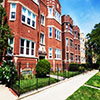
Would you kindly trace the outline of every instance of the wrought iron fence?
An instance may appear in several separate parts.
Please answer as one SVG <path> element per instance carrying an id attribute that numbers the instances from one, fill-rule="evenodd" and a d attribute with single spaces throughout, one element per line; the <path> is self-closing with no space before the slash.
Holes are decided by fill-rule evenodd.
<path id="1" fill-rule="evenodd" d="M 70 71 L 70 70 L 66 68 L 67 64 L 57 64 L 55 65 L 55 69 L 54 71 L 52 67 L 51 67 L 49 74 L 46 75 L 46 77 L 41 77 L 40 79 L 37 75 L 36 77 L 35 67 L 35 63 L 32 62 L 28 63 L 23 62 L 19 62 L 15 65 L 17 65 L 17 70 L 18 70 L 16 82 L 15 83 L 11 83 L 11 88 L 15 91 L 18 96 L 20 96 L 20 94 L 22 94 L 26 92 L 31 91 L 36 89 L 36 90 L 45 86 L 47 86 L 60 81 L 65 79 L 68 78 L 72 77 L 81 73 L 82 73 L 81 69 L 80 71 Z M 13 78 L 15 76 L 12 76 L 12 80 Z M 54 65 L 50 65 L 52 66 Z"/>

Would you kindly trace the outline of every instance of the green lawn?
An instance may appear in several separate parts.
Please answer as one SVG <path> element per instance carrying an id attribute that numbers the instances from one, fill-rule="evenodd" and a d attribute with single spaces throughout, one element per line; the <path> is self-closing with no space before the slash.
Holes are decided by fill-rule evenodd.
<path id="1" fill-rule="evenodd" d="M 100 89 L 100 72 L 95 75 L 85 83 L 88 85 L 91 85 L 97 87 L 99 87 Z"/>
<path id="2" fill-rule="evenodd" d="M 20 93 L 23 93 L 36 89 L 36 78 L 35 77 L 31 79 L 21 80 L 20 81 Z M 49 79 L 49 78 L 38 78 L 38 88 L 40 88 L 48 85 Z M 50 85 L 51 84 L 58 82 L 59 80 L 52 78 L 50 78 Z M 13 86 L 17 91 L 18 89 L 18 80 Z"/>
<path id="3" fill-rule="evenodd" d="M 69 98 L 65 100 L 100 100 L 100 90 L 95 89 L 84 86 L 83 86 L 79 89 L 73 94 L 69 97 L 67 97 Z"/>
<path id="4" fill-rule="evenodd" d="M 62 72 L 56 73 L 58 72 L 50 73 L 56 75 L 63 77 L 64 75 L 65 78 L 69 78 L 75 76 L 79 74 L 81 74 L 81 72 L 77 71 L 65 71 L 64 73 Z"/>

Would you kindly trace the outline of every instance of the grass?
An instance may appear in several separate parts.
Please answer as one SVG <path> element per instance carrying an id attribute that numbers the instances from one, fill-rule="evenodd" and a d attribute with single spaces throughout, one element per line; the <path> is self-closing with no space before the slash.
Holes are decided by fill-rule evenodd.
<path id="1" fill-rule="evenodd" d="M 91 85 L 97 87 L 99 87 L 100 89 L 100 72 L 98 73 L 91 78 L 86 82 L 87 85 Z"/>
<path id="2" fill-rule="evenodd" d="M 32 90 L 36 89 L 36 83 L 37 79 L 35 77 L 31 79 L 25 79 L 27 80 L 23 79 L 25 80 L 20 80 L 20 92 L 21 94 Z M 44 78 L 38 78 L 38 88 L 40 88 L 48 85 L 49 79 L 48 77 Z M 52 84 L 58 82 L 59 80 L 52 78 L 50 78 L 50 84 Z M 18 89 L 18 80 L 13 86 L 17 91 Z"/>
<path id="3" fill-rule="evenodd" d="M 100 90 L 94 89 L 89 87 L 83 86 L 76 91 L 76 92 L 66 99 L 67 100 L 100 100 Z"/>
<path id="4" fill-rule="evenodd" d="M 81 72 L 77 71 L 65 71 L 64 73 L 62 72 L 56 73 L 58 72 L 53 72 L 50 74 L 57 75 L 63 77 L 64 75 L 65 78 L 69 78 L 75 76 L 79 74 L 81 74 Z"/>

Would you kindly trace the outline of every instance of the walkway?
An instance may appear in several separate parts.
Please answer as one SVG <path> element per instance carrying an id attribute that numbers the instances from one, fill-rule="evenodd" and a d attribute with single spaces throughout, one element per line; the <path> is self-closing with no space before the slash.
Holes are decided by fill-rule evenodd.
<path id="1" fill-rule="evenodd" d="M 89 85 L 84 84 L 84 86 L 96 89 L 100 90 L 100 88 Z"/>
<path id="2" fill-rule="evenodd" d="M 41 92 L 37 93 L 33 95 L 28 96 L 22 99 L 23 100 L 64 100 L 74 93 L 75 91 L 83 85 L 85 85 L 83 84 L 87 81 L 99 71 L 96 70 L 92 70 L 94 71 L 90 71 L 86 73 L 78 75 L 69 79 L 67 79 L 63 81 L 61 81 L 63 82 L 57 85 L 47 89 Z"/>
<path id="3" fill-rule="evenodd" d="M 5 85 L 0 85 L 0 100 L 16 100 L 18 98 L 12 94 L 8 87 L 5 87 Z"/>

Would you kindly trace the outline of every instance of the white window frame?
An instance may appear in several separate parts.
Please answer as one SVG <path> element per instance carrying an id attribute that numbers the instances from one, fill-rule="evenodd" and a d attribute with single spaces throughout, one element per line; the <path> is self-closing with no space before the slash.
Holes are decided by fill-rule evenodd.
<path id="1" fill-rule="evenodd" d="M 57 59 L 61 59 L 61 50 L 56 48 L 55 51 L 55 58 Z"/>
<path id="2" fill-rule="evenodd" d="M 45 34 L 42 32 L 41 31 L 40 38 L 40 44 L 45 45 Z M 44 35 L 44 39 L 43 44 L 41 38 L 41 34 Z"/>
<path id="3" fill-rule="evenodd" d="M 53 17 L 53 8 L 51 8 L 49 6 L 48 11 L 48 15 L 49 17 Z M 50 8 L 51 9 L 51 13 L 50 10 Z"/>
<path id="4" fill-rule="evenodd" d="M 61 16 L 57 10 L 55 8 L 55 16 L 56 22 L 57 20 L 60 24 L 61 22 Z"/>
<path id="5" fill-rule="evenodd" d="M 9 39 L 8 38 L 8 43 L 10 47 L 11 49 L 12 47 L 12 53 L 7 52 L 7 55 L 13 55 L 14 51 L 14 36 L 12 39 L 13 39 L 13 43 L 11 45 L 10 43 L 11 39 Z"/>
<path id="6" fill-rule="evenodd" d="M 52 48 L 49 48 L 49 59 L 52 59 L 53 57 L 53 49 Z M 51 49 L 51 52 L 50 50 Z M 50 58 L 50 56 L 51 56 L 51 57 Z"/>
<path id="7" fill-rule="evenodd" d="M 66 38 L 66 46 L 70 45 L 69 44 L 69 40 L 70 39 Z M 68 42 L 67 43 L 67 41 L 68 41 Z"/>
<path id="8" fill-rule="evenodd" d="M 55 27 L 55 39 L 59 40 L 60 42 L 61 40 L 61 32 L 57 29 Z"/>
<path id="9" fill-rule="evenodd" d="M 44 17 L 44 21 L 43 24 L 41 20 L 41 25 L 45 26 L 45 18 L 44 14 L 41 14 L 41 19 L 42 21 L 42 16 Z"/>
<path id="10" fill-rule="evenodd" d="M 35 57 L 35 42 L 34 42 L 33 41 L 21 38 L 20 39 L 20 49 L 19 47 L 20 51 L 19 49 L 20 54 L 19 52 L 20 56 L 27 57 Z M 24 47 L 23 45 L 24 52 L 25 53 L 21 54 L 21 39 L 25 40 L 24 41 Z M 29 54 L 26 54 L 26 49 L 27 49 L 26 45 L 26 41 L 29 41 Z M 33 43 L 34 43 L 34 51 L 34 55 L 31 54 L 32 44 Z"/>
<path id="11" fill-rule="evenodd" d="M 36 29 L 36 20 L 36 15 L 29 10 L 23 6 L 22 5 L 21 11 L 23 8 L 27 10 L 26 11 L 24 14 L 22 10 L 21 17 L 21 21 L 23 24 L 27 24 L 26 25 L 35 29 Z M 22 15 L 26 16 L 25 17 L 25 23 L 22 19 Z M 30 18 L 30 26 L 27 22 L 27 19 Z M 32 21 L 34 21 L 35 22 L 35 26 L 33 27 L 32 25 Z M 31 16 L 28 16 L 28 11 L 31 12 Z M 33 18 L 33 14 L 35 17 L 35 18 Z"/>
<path id="12" fill-rule="evenodd" d="M 11 21 L 15 21 L 16 19 L 16 12 L 17 4 L 15 3 L 11 3 L 10 6 L 10 19 Z M 11 18 L 11 13 L 14 12 L 15 12 L 15 18 Z M 12 4 L 15 4 L 15 9 L 12 9 Z"/>
<path id="13" fill-rule="evenodd" d="M 70 30 L 69 30 L 72 35 L 73 33 L 73 29 L 70 25 Z"/>
<path id="14" fill-rule="evenodd" d="M 52 38 L 53 37 L 53 27 L 49 27 L 49 38 Z M 50 28 L 51 28 L 51 32 L 50 32 Z M 50 36 L 50 33 L 52 34 L 52 35 Z"/>

